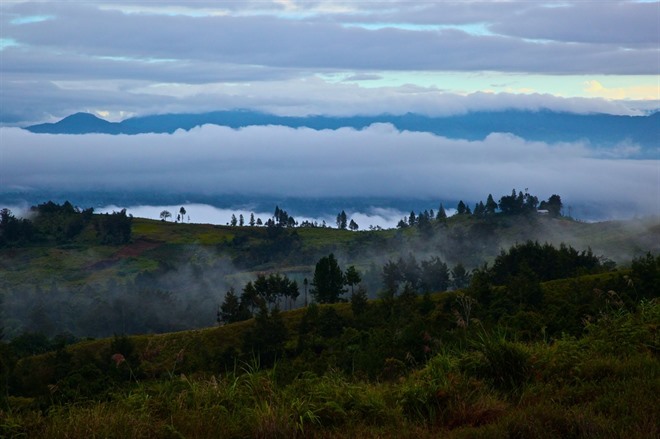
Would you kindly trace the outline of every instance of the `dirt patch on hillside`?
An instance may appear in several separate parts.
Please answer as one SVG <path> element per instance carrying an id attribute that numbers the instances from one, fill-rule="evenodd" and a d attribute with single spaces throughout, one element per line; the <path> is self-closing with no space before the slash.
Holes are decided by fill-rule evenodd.
<path id="1" fill-rule="evenodd" d="M 123 247 L 114 255 L 113 259 L 115 258 L 120 259 L 128 257 L 136 257 L 140 255 L 146 251 L 153 249 L 161 245 L 161 242 L 145 239 L 139 239 L 134 242 Z"/>
<path id="2" fill-rule="evenodd" d="M 95 262 L 87 266 L 86 268 L 93 271 L 107 269 L 114 265 L 122 259 L 139 256 L 146 251 L 156 248 L 162 244 L 159 242 L 146 239 L 137 239 L 137 240 L 119 249 L 112 257 Z"/>

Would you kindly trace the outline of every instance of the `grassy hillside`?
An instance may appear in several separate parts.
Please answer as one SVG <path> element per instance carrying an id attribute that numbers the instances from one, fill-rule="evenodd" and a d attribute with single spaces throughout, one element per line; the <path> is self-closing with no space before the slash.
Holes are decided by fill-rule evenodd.
<path id="1" fill-rule="evenodd" d="M 478 218 L 463 216 L 456 216 L 425 228 L 355 232 L 326 228 L 237 227 L 189 224 L 133 219 L 131 241 L 122 245 L 101 244 L 91 222 L 72 240 L 62 242 L 44 241 L 0 248 L 0 290 L 4 303 L 3 327 L 6 337 L 12 338 L 26 331 L 38 331 L 52 334 L 68 332 L 78 336 L 106 336 L 115 333 L 163 332 L 210 326 L 215 322 L 215 312 L 226 291 L 233 287 L 238 291 L 259 272 L 281 272 L 296 280 L 300 286 L 305 277 L 311 280 L 315 262 L 333 251 L 342 266 L 355 265 L 363 275 L 363 284 L 372 299 L 382 289 L 381 268 L 389 260 L 413 256 L 418 261 L 438 256 L 451 267 L 460 263 L 469 269 L 491 263 L 501 250 L 530 239 L 555 244 L 566 243 L 580 250 L 591 248 L 596 255 L 624 264 L 648 251 L 660 252 L 660 222 L 656 219 L 595 223 L 583 223 L 569 219 L 534 216 Z M 302 303 L 302 293 L 297 305 Z"/>

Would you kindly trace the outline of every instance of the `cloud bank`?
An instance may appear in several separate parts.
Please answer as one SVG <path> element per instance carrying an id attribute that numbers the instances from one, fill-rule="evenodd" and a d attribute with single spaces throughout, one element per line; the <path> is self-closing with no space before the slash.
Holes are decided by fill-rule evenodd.
<path id="1" fill-rule="evenodd" d="M 242 194 L 249 200 L 249 195 L 270 195 L 288 197 L 388 197 L 481 200 L 490 192 L 496 196 L 510 193 L 512 188 L 529 188 L 530 192 L 544 198 L 558 192 L 566 202 L 628 207 L 638 214 L 660 214 L 660 160 L 625 160 L 595 156 L 593 150 L 580 143 L 549 144 L 529 141 L 510 135 L 494 133 L 482 141 L 453 140 L 424 133 L 400 132 L 387 124 L 375 124 L 363 130 L 345 129 L 317 131 L 305 128 L 295 129 L 277 126 L 251 127 L 237 130 L 216 126 L 205 126 L 186 132 L 129 136 L 89 135 L 79 136 L 34 134 L 15 128 L 0 128 L 0 187 L 11 190 L 17 187 L 69 191 L 103 190 L 136 192 Z"/>

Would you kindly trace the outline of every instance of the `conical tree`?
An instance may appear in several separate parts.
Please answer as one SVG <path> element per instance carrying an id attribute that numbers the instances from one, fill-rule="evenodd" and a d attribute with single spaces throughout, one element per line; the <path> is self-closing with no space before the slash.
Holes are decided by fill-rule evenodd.
<path id="1" fill-rule="evenodd" d="M 344 288 L 345 280 L 344 275 L 332 252 L 329 256 L 321 258 L 316 265 L 312 285 L 313 287 L 311 291 L 317 302 L 322 303 L 335 303 L 340 300 L 340 296 L 344 294 L 346 290 Z"/>

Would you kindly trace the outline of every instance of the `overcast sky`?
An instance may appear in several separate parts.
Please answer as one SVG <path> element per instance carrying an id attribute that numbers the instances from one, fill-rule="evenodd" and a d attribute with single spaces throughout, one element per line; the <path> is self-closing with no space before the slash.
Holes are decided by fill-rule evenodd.
<path id="1" fill-rule="evenodd" d="M 659 107 L 660 41 L 660 4 L 656 1 L 555 1 L 299 1 L 292 0 L 256 1 L 47 1 L 31 2 L 4 0 L 0 4 L 0 125 L 17 125 L 56 120 L 74 112 L 89 111 L 115 121 L 132 115 L 248 108 L 290 115 L 418 112 L 436 114 L 486 108 L 518 107 L 634 114 Z"/>
<path id="2" fill-rule="evenodd" d="M 347 129 L 324 131 L 278 127 L 253 127 L 240 130 L 208 126 L 171 135 L 107 136 L 102 135 L 60 136 L 32 134 L 14 127 L 55 120 L 83 110 L 111 120 L 156 113 L 197 112 L 243 108 L 289 115 L 343 115 L 416 112 L 437 115 L 509 108 L 638 115 L 660 107 L 660 1 L 554 1 L 297 1 L 293 0 L 255 1 L 1 1 L 0 6 L 0 191 L 19 187 L 74 191 L 91 188 L 117 190 L 150 189 L 173 192 L 205 192 L 299 196 L 427 197 L 478 200 L 490 193 L 498 196 L 523 187 L 544 198 L 556 192 L 571 203 L 602 203 L 630 208 L 637 213 L 660 213 L 660 161 L 629 159 L 638 146 L 626 143 L 605 152 L 586 143 L 546 144 L 495 132 L 481 141 L 452 140 L 426 133 L 400 132 L 388 125 L 374 125 L 362 131 Z"/>

